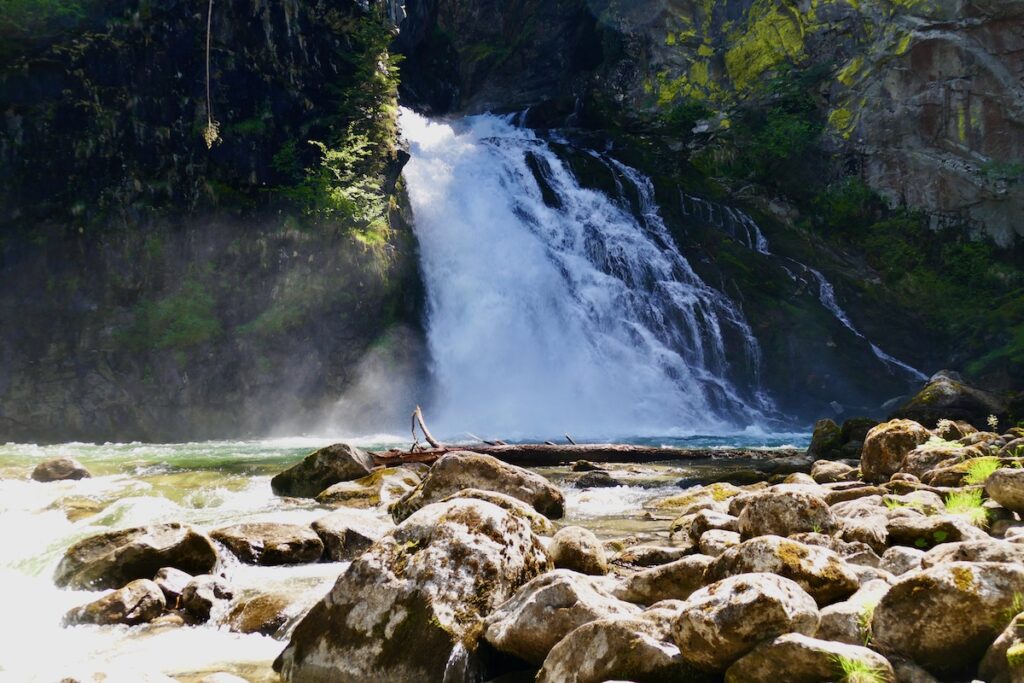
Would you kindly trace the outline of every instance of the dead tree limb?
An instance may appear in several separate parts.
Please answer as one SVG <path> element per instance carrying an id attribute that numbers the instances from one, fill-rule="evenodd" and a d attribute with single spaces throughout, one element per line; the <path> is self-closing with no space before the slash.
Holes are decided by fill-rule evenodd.
<path id="1" fill-rule="evenodd" d="M 436 449 L 445 448 L 442 444 L 433 437 L 425 423 L 420 406 L 417 405 L 412 415 L 413 425 L 413 439 L 418 443 L 415 430 L 418 425 L 423 434 L 425 439 L 430 446 Z"/>
<path id="2" fill-rule="evenodd" d="M 577 444 L 567 432 L 565 435 L 566 440 L 572 445 L 577 445 Z"/>

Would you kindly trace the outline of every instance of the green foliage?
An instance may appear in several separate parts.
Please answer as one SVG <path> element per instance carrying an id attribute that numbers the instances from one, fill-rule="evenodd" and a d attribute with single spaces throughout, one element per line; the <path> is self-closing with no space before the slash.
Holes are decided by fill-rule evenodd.
<path id="1" fill-rule="evenodd" d="M 282 190 L 282 194 L 299 204 L 307 215 L 318 223 L 341 224 L 358 239 L 369 245 L 382 244 L 388 236 L 387 200 L 384 184 L 387 164 L 393 157 L 397 126 L 398 58 L 387 53 L 391 36 L 380 16 L 363 17 L 347 31 L 351 48 L 344 53 L 353 71 L 352 85 L 339 92 L 338 107 L 346 123 L 342 133 L 332 139 L 308 141 L 317 151 L 317 162 L 307 168 L 297 184 Z M 273 156 L 274 169 L 287 176 L 294 176 L 302 154 L 295 144 L 286 144 Z"/>
<path id="2" fill-rule="evenodd" d="M 674 135 L 686 136 L 693 129 L 697 122 L 714 114 L 706 103 L 695 99 L 687 99 L 675 104 L 661 115 L 661 121 Z"/>
<path id="3" fill-rule="evenodd" d="M 142 302 L 136 309 L 136 317 L 133 326 L 119 335 L 120 342 L 134 351 L 144 351 L 156 349 L 170 349 L 181 351 L 211 341 L 220 335 L 222 330 L 216 311 L 215 299 L 198 280 L 188 279 L 177 292 L 157 302 Z"/>
<path id="4" fill-rule="evenodd" d="M 859 659 L 836 655 L 834 661 L 838 674 L 838 680 L 842 683 L 885 683 L 887 677 L 884 670 Z"/>
<path id="5" fill-rule="evenodd" d="M 1009 182 L 1014 182 L 1024 178 L 1024 162 L 1003 162 L 991 160 L 982 164 L 980 170 L 982 175 L 990 180 Z"/>
<path id="6" fill-rule="evenodd" d="M 859 633 L 865 646 L 869 645 L 872 639 L 872 622 L 875 610 L 877 606 L 878 602 L 870 602 L 863 605 L 857 616 L 857 624 Z"/>
<path id="7" fill-rule="evenodd" d="M 989 456 L 972 459 L 968 462 L 966 467 L 967 471 L 964 482 L 971 485 L 983 485 L 990 475 L 1000 468 L 1001 462 L 999 457 Z"/>
<path id="8" fill-rule="evenodd" d="M 982 489 L 972 489 L 954 492 L 948 495 L 945 501 L 945 508 L 948 513 L 965 517 L 972 525 L 982 527 L 986 526 L 988 522 L 988 512 L 983 506 Z"/>
<path id="9" fill-rule="evenodd" d="M 86 16 L 86 3 L 82 0 L 0 0 L 0 40 L 4 40 L 29 36 L 52 29 L 55 24 L 73 24 Z"/>

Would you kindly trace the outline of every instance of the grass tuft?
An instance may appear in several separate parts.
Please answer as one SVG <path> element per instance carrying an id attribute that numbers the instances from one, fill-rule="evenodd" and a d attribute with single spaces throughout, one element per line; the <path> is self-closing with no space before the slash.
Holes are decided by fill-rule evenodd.
<path id="1" fill-rule="evenodd" d="M 840 674 L 838 680 L 842 683 L 887 683 L 888 679 L 883 668 L 873 666 L 863 660 L 837 655 L 833 660 Z"/>
<path id="2" fill-rule="evenodd" d="M 963 480 L 965 484 L 976 485 L 984 484 L 988 477 L 1001 467 L 1001 460 L 993 455 L 969 460 L 966 467 L 966 475 Z"/>
<path id="3" fill-rule="evenodd" d="M 983 506 L 982 489 L 971 489 L 952 493 L 946 498 L 945 508 L 948 513 L 965 517 L 972 524 L 981 528 L 988 524 L 988 512 Z"/>

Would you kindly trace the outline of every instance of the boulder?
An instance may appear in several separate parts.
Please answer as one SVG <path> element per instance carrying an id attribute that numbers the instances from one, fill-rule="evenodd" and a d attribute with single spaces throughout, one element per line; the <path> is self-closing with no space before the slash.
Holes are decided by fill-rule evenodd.
<path id="1" fill-rule="evenodd" d="M 482 620 L 528 581 L 551 568 L 544 549 L 526 522 L 492 503 L 468 498 L 424 506 L 354 560 L 329 592 L 298 624 L 287 647 L 273 664 L 284 680 L 312 683 L 443 681 L 451 659 L 470 664 L 470 656 L 453 657 L 453 652 L 472 653 L 483 628 Z M 463 676 L 467 673 L 451 670 L 448 675 Z"/>
<path id="2" fill-rule="evenodd" d="M 777 536 L 770 535 L 754 538 L 726 551 L 709 565 L 706 575 L 707 582 L 719 581 L 726 578 L 752 572 L 777 574 L 795 582 L 822 606 L 847 598 L 859 588 L 860 583 L 856 574 L 837 554 L 827 549 L 808 545 Z"/>
<path id="3" fill-rule="evenodd" d="M 321 539 L 324 549 L 323 556 L 326 561 L 338 562 L 351 560 L 367 549 L 386 532 L 387 527 L 383 524 L 360 520 L 354 520 L 351 512 L 344 510 L 338 510 L 314 521 L 311 526 L 312 530 Z"/>
<path id="4" fill-rule="evenodd" d="M 840 457 L 841 449 L 844 441 L 841 428 L 835 421 L 827 418 L 816 421 L 814 427 L 811 442 L 807 450 L 808 455 L 817 458 L 829 458 Z"/>
<path id="5" fill-rule="evenodd" d="M 738 531 L 738 519 L 729 514 L 711 509 L 706 509 L 696 512 L 693 516 L 688 525 L 688 532 L 690 540 L 696 543 L 699 539 L 707 530 L 718 529 L 729 531 Z"/>
<path id="6" fill-rule="evenodd" d="M 622 486 L 622 482 L 613 478 L 609 472 L 602 470 L 595 470 L 583 474 L 575 478 L 573 482 L 573 486 L 578 489 L 599 488 L 608 488 Z"/>
<path id="7" fill-rule="evenodd" d="M 547 548 L 547 552 L 555 567 L 572 570 L 583 574 L 598 575 L 606 574 L 608 570 L 608 564 L 602 544 L 592 532 L 584 528 L 575 526 L 569 526 L 560 530 L 555 534 Z"/>
<path id="8" fill-rule="evenodd" d="M 611 558 L 611 564 L 629 567 L 654 567 L 678 560 L 693 552 L 692 544 L 678 546 L 661 546 L 639 545 L 624 549 Z"/>
<path id="9" fill-rule="evenodd" d="M 872 621 L 873 645 L 911 659 L 941 678 L 962 672 L 975 665 L 1008 622 L 1003 617 L 1014 605 L 1015 597 L 1024 592 L 1024 567 L 1003 563 L 951 562 L 905 575 L 896 582 L 875 608 Z"/>
<path id="10" fill-rule="evenodd" d="M 638 572 L 625 578 L 622 585 L 614 591 L 615 595 L 624 600 L 641 604 L 652 605 L 660 601 L 672 599 L 684 600 L 697 590 L 705 585 L 704 573 L 714 558 L 703 555 L 690 555 L 678 560 Z"/>
<path id="11" fill-rule="evenodd" d="M 916 421 L 934 428 L 941 419 L 962 420 L 979 429 L 986 429 L 988 416 L 995 415 L 1000 418 L 1005 417 L 1007 410 L 1005 402 L 988 392 L 969 386 L 953 374 L 941 370 L 913 397 L 896 411 L 892 416 Z"/>
<path id="12" fill-rule="evenodd" d="M 202 575 L 194 578 L 187 584 L 181 595 L 181 605 L 191 617 L 200 622 L 208 621 L 215 604 L 230 600 L 234 594 L 233 589 L 224 581 L 216 576 L 208 575 Z"/>
<path id="13" fill-rule="evenodd" d="M 635 617 L 622 617 L 597 620 L 575 629 L 553 647 L 536 678 L 536 683 L 601 683 L 605 681 L 631 681 L 635 683 L 700 683 L 704 679 L 683 662 L 679 650 L 671 640 L 673 610 L 651 609 Z"/>
<path id="14" fill-rule="evenodd" d="M 724 553 L 728 549 L 741 544 L 741 538 L 739 533 L 729 531 L 713 529 L 706 532 L 702 535 L 698 543 L 699 552 L 710 557 L 717 557 Z"/>
<path id="15" fill-rule="evenodd" d="M 505 509 L 529 522 L 534 533 L 543 536 L 553 536 L 556 531 L 554 524 L 546 517 L 538 512 L 534 508 L 520 500 L 511 496 L 497 492 L 478 489 L 464 489 L 440 501 L 446 502 L 456 498 L 472 498 L 489 502 Z"/>
<path id="16" fill-rule="evenodd" d="M 33 470 L 30 476 L 32 480 L 39 482 L 50 482 L 62 480 L 78 480 L 91 477 L 89 471 L 75 459 L 68 457 L 61 457 L 50 459 L 38 464 Z"/>
<path id="17" fill-rule="evenodd" d="M 826 460 L 818 460 L 812 466 L 810 476 L 819 484 L 850 481 L 855 479 L 857 474 L 857 469 L 841 462 Z"/>
<path id="18" fill-rule="evenodd" d="M 285 594 L 263 593 L 238 602 L 231 609 L 226 618 L 226 623 L 230 631 L 246 634 L 256 633 L 268 636 L 274 636 L 288 621 L 289 617 L 288 610 L 292 603 L 292 598 Z"/>
<path id="19" fill-rule="evenodd" d="M 941 468 L 958 463 L 966 457 L 977 457 L 976 453 L 977 449 L 948 444 L 942 445 L 924 444 L 916 447 L 906 453 L 900 465 L 901 474 L 908 474 L 921 479 L 937 468 Z"/>
<path id="20" fill-rule="evenodd" d="M 836 522 L 829 507 L 822 497 L 809 492 L 799 491 L 778 491 L 773 488 L 750 495 L 738 518 L 737 529 L 743 538 L 749 538 L 766 535 L 788 536 L 792 534 L 811 531 L 829 533 L 834 529 Z"/>
<path id="21" fill-rule="evenodd" d="M 996 639 L 988 649 L 980 662 L 978 669 L 979 677 L 988 683 L 1019 683 L 1024 676 L 1024 619 L 1024 615 L 1017 615 Z"/>
<path id="22" fill-rule="evenodd" d="M 484 639 L 498 650 L 539 666 L 543 663 L 551 649 L 566 635 L 583 624 L 608 617 L 633 616 L 640 613 L 640 608 L 616 598 L 603 586 L 601 581 L 588 576 L 564 569 L 557 569 L 532 580 L 520 588 L 515 595 L 484 620 Z"/>
<path id="23" fill-rule="evenodd" d="M 165 597 L 166 604 L 173 609 L 176 606 L 181 595 L 187 585 L 193 578 L 191 575 L 173 567 L 164 567 L 159 570 L 154 577 L 154 582 L 159 586 Z"/>
<path id="24" fill-rule="evenodd" d="M 726 683 L 821 683 L 832 681 L 870 681 L 874 683 L 897 683 L 892 666 L 885 657 L 862 646 L 821 640 L 798 633 L 789 633 L 761 644 L 730 666 L 725 675 Z M 873 672 L 871 678 L 848 676 L 843 667 L 856 666 L 857 670 Z"/>
<path id="25" fill-rule="evenodd" d="M 882 556 L 881 568 L 897 576 L 919 569 L 926 551 L 915 548 L 900 546 L 895 546 L 886 550 Z"/>
<path id="26" fill-rule="evenodd" d="M 66 551 L 55 572 L 54 580 L 58 586 L 79 589 L 93 589 L 118 588 L 135 579 L 150 579 L 163 567 L 173 567 L 194 575 L 209 573 L 217 562 L 217 552 L 208 535 L 176 522 L 102 533 L 77 542 Z"/>
<path id="27" fill-rule="evenodd" d="M 374 466 L 373 459 L 368 453 L 344 443 L 338 443 L 320 449 L 307 456 L 303 460 L 273 477 L 271 481 L 271 487 L 275 495 L 313 498 L 329 487 L 339 482 L 359 479 L 369 475 Z"/>
<path id="28" fill-rule="evenodd" d="M 1024 546 L 1017 544 L 990 538 L 983 540 L 956 542 L 939 545 L 926 552 L 921 559 L 921 567 L 926 569 L 944 563 L 963 561 L 974 562 L 1004 562 L 1024 564 Z"/>
<path id="29" fill-rule="evenodd" d="M 311 528 L 298 525 L 268 522 L 238 524 L 213 530 L 210 537 L 227 547 L 242 563 L 269 566 L 307 563 L 319 561 L 324 551 L 324 544 L 318 535 Z"/>
<path id="30" fill-rule="evenodd" d="M 841 428 L 843 442 L 858 442 L 862 444 L 865 440 L 867 435 L 870 430 L 880 423 L 876 420 L 871 418 L 861 417 L 854 417 L 844 421 Z"/>
<path id="31" fill-rule="evenodd" d="M 505 494 L 529 504 L 548 518 L 560 518 L 564 513 L 564 497 L 560 490 L 540 475 L 522 468 L 504 463 L 491 456 L 468 452 L 451 452 L 436 461 L 422 481 L 415 489 L 393 504 L 389 509 L 395 521 L 399 522 L 426 505 L 440 501 L 464 489 L 481 489 Z"/>
<path id="32" fill-rule="evenodd" d="M 730 499 L 743 493 L 743 489 L 725 482 L 719 482 L 702 486 L 694 486 L 681 493 L 651 500 L 644 504 L 645 509 L 661 511 L 672 511 L 681 515 L 707 508 L 716 508 L 723 504 L 727 503 Z"/>
<path id="33" fill-rule="evenodd" d="M 867 644 L 871 636 L 871 620 L 875 606 L 890 588 L 890 584 L 883 580 L 873 580 L 867 582 L 847 600 L 830 605 L 820 610 L 820 623 L 815 638 L 857 645 Z"/>
<path id="34" fill-rule="evenodd" d="M 763 641 L 785 633 L 813 634 L 818 627 L 818 612 L 814 599 L 793 581 L 773 574 L 749 573 L 715 582 L 691 595 L 675 621 L 672 634 L 684 660 L 699 669 L 712 672 L 723 671 Z"/>
<path id="35" fill-rule="evenodd" d="M 84 624 L 105 625 L 122 624 L 131 626 L 146 623 L 161 615 L 166 605 L 163 593 L 153 581 L 146 579 L 131 581 L 125 586 L 93 602 L 70 610 L 65 616 L 63 621 L 65 625 L 79 625 Z"/>
<path id="36" fill-rule="evenodd" d="M 341 481 L 330 486 L 317 494 L 316 501 L 324 505 L 363 508 L 371 508 L 380 505 L 389 505 L 414 489 L 422 479 L 411 467 L 396 467 L 376 470 L 364 477 L 349 481 Z"/>
<path id="37" fill-rule="evenodd" d="M 886 481 L 893 474 L 898 472 L 906 454 L 919 445 L 926 442 L 931 436 L 930 432 L 918 423 L 911 420 L 899 419 L 883 423 L 874 427 L 867 433 L 861 455 L 861 470 L 863 478 L 868 482 L 879 483 Z"/>
<path id="38" fill-rule="evenodd" d="M 891 545 L 903 545 L 925 550 L 944 543 L 953 543 L 962 541 L 990 539 L 987 534 L 959 516 L 951 515 L 918 516 L 891 518 L 886 525 L 888 541 Z"/>
<path id="39" fill-rule="evenodd" d="M 1004 467 L 996 470 L 987 479 L 985 483 L 985 490 L 988 496 L 1004 507 L 1020 514 L 1024 514 L 1024 468 L 1008 468 Z"/>
<path id="40" fill-rule="evenodd" d="M 838 489 L 833 489 L 826 492 L 823 497 L 826 503 L 830 506 L 841 502 L 845 502 L 862 498 L 882 495 L 886 493 L 886 489 L 878 486 L 867 485 L 848 488 Z"/>

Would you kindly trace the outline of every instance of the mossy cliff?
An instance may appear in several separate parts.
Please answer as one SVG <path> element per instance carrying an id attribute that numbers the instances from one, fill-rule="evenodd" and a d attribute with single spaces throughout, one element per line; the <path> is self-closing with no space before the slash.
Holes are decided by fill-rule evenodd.
<path id="1" fill-rule="evenodd" d="M 359 377 L 368 350 L 378 362 L 406 363 L 418 348 L 419 284 L 408 212 L 399 176 L 405 155 L 395 144 L 396 79 L 388 49 L 395 28 L 381 5 L 342 1 L 325 4 L 214 1 L 207 52 L 208 2 L 179 0 L 154 4 L 145 0 L 62 0 L 58 2 L 14 2 L 0 21 L 0 110 L 0 318 L 0 439 L 173 439 L 265 433 L 288 414 L 316 421 Z"/>
<path id="2" fill-rule="evenodd" d="M 429 75 L 409 64 L 402 84 L 408 101 L 439 111 L 526 110 L 530 125 L 580 128 L 652 176 L 680 243 L 705 278 L 723 285 L 743 306 L 765 348 L 769 383 L 823 405 L 829 394 L 850 405 L 900 393 L 899 381 L 880 376 L 869 346 L 817 307 L 813 281 L 787 276 L 788 256 L 824 272 L 835 285 L 837 299 L 865 335 L 893 354 L 928 372 L 951 366 L 997 389 L 1019 388 L 1024 372 L 1024 238 L 1024 167 L 1024 126 L 1020 84 L 1024 69 L 1020 40 L 1024 2 L 979 0 L 685 0 L 626 2 L 615 0 L 497 3 L 457 0 L 410 0 L 399 46 L 413 62 L 431 62 Z M 759 220 L 776 259 L 760 258 L 739 240 L 685 213 L 678 191 L 745 209 Z"/>

